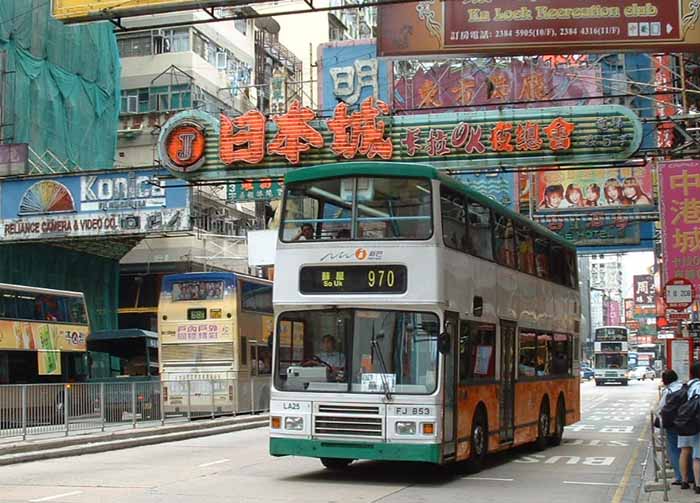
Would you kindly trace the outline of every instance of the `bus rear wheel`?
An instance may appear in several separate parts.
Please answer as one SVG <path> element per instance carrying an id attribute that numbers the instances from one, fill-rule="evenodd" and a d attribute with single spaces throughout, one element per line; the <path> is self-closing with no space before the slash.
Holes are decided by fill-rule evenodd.
<path id="1" fill-rule="evenodd" d="M 555 420 L 555 430 L 552 436 L 549 437 L 549 446 L 556 446 L 560 445 L 562 440 L 566 421 L 566 409 L 564 403 L 563 397 L 560 397 L 558 402 L 557 409 L 557 414 Z"/>
<path id="2" fill-rule="evenodd" d="M 540 410 L 537 423 L 538 429 L 538 435 L 536 440 L 534 443 L 535 450 L 540 451 L 544 450 L 547 446 L 548 439 L 550 428 L 550 413 L 548 401 L 543 401 Z"/>
<path id="3" fill-rule="evenodd" d="M 348 467 L 353 461 L 353 459 L 339 458 L 320 458 L 321 462 L 325 468 L 332 470 L 342 470 Z"/>

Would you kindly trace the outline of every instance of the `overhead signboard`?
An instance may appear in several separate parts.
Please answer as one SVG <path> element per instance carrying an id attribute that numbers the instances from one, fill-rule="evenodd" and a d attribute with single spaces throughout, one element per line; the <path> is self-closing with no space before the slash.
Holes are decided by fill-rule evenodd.
<path id="1" fill-rule="evenodd" d="M 692 282 L 684 278 L 673 278 L 666 282 L 664 290 L 664 300 L 668 308 L 677 311 L 682 311 L 688 308 L 693 303 L 695 296 L 694 288 Z"/>
<path id="2" fill-rule="evenodd" d="M 465 110 L 492 109 L 507 103 L 511 108 L 530 108 L 542 106 L 542 102 L 553 101 L 558 103 L 584 105 L 600 103 L 594 98 L 603 95 L 605 81 L 601 79 L 601 65 L 589 64 L 587 57 L 581 56 L 578 60 L 560 64 L 544 58 L 514 58 L 509 61 L 492 61 L 481 59 L 454 58 L 444 62 L 421 61 L 410 65 L 399 65 L 399 69 L 394 76 L 392 88 L 392 110 L 404 113 L 425 113 L 439 109 Z"/>
<path id="3" fill-rule="evenodd" d="M 655 209 L 655 202 L 653 196 L 653 181 L 652 168 L 648 163 L 645 167 L 636 167 L 600 169 L 588 169 L 539 171 L 536 178 L 537 192 L 537 211 L 546 213 L 567 212 L 583 212 L 587 213 L 614 210 L 616 214 L 621 210 Z"/>
<path id="4" fill-rule="evenodd" d="M 151 170 L 141 171 L 46 177 L 7 181 L 0 184 L 2 195 L 0 207 L 0 238 L 4 241 L 67 239 L 79 237 L 129 235 L 188 230 L 190 226 L 188 189 L 184 187 L 174 187 L 164 190 L 167 182 L 161 181 L 162 185 L 150 183 L 156 173 Z"/>
<path id="5" fill-rule="evenodd" d="M 383 56 L 409 56 L 448 53 L 482 55 L 568 54 L 581 52 L 628 51 L 691 52 L 700 48 L 700 28 L 698 24 L 700 5 L 696 0 L 652 0 L 633 2 L 617 0 L 498 0 L 435 0 L 384 5 L 379 7 L 378 55 Z"/>
<path id="6" fill-rule="evenodd" d="M 338 104 L 331 119 L 318 120 L 314 111 L 294 101 L 286 113 L 268 119 L 257 110 L 235 117 L 222 115 L 218 118 L 201 112 L 182 112 L 172 117 L 160 131 L 159 153 L 162 163 L 176 176 L 190 180 L 264 178 L 281 176 L 291 168 L 356 159 L 425 162 L 440 168 L 476 169 L 551 165 L 621 161 L 627 159 L 638 150 L 642 137 L 642 126 L 637 116 L 626 107 L 612 105 L 430 114 L 413 116 L 391 116 L 387 105 L 370 97 L 354 112 L 344 103 Z"/>
<path id="7" fill-rule="evenodd" d="M 644 275 L 636 275 L 633 277 L 634 295 L 635 306 L 652 306 L 655 310 L 656 298 L 656 290 L 653 275 L 646 274 Z"/>
<path id="8" fill-rule="evenodd" d="M 210 7 L 242 5 L 250 2 L 230 0 L 104 0 L 52 0 L 52 14 L 54 18 L 65 23 L 72 23 L 129 17 L 168 12 L 199 9 Z"/>
<path id="9" fill-rule="evenodd" d="M 684 278 L 692 282 L 697 293 L 700 289 L 700 162 L 696 160 L 672 161 L 660 164 L 659 171 L 661 194 L 661 228 L 664 260 L 663 265 L 664 278 Z"/>
<path id="10" fill-rule="evenodd" d="M 331 113 L 339 102 L 343 102 L 352 107 L 358 106 L 369 97 L 386 102 L 390 102 L 390 82 L 391 68 L 387 61 L 378 59 L 376 53 L 376 41 L 371 39 L 340 41 L 321 44 L 318 49 L 318 82 L 319 102 L 324 112 Z"/>

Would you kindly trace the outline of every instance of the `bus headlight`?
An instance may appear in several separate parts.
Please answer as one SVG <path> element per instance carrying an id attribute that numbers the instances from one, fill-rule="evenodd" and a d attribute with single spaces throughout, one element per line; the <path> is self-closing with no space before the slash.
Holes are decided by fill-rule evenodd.
<path id="1" fill-rule="evenodd" d="M 286 417 L 284 422 L 284 426 L 286 430 L 301 431 L 303 430 L 303 417 L 292 416 L 290 417 Z"/>
<path id="2" fill-rule="evenodd" d="M 401 435 L 416 435 L 416 423 L 411 421 L 400 421 L 395 423 L 395 428 L 396 434 Z"/>

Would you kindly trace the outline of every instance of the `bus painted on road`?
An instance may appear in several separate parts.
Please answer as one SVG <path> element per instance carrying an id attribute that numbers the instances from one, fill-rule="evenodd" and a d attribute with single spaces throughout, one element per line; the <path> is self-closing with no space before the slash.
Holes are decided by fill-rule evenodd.
<path id="1" fill-rule="evenodd" d="M 226 414 L 265 409 L 268 405 L 272 352 L 272 282 L 262 279 L 233 272 L 207 272 L 169 275 L 164 278 L 158 310 L 161 378 L 163 385 L 164 411 L 168 414 Z"/>
<path id="2" fill-rule="evenodd" d="M 568 242 L 431 167 L 406 163 L 354 162 L 300 169 L 287 174 L 276 258 L 274 364 L 270 422 L 270 453 L 275 456 L 292 455 L 316 457 L 328 468 L 342 468 L 357 459 L 421 461 L 440 464 L 467 460 L 477 469 L 487 454 L 532 442 L 539 448 L 560 443 L 564 427 L 579 420 L 579 358 L 580 300 L 578 289 L 576 249 Z"/>
<path id="3" fill-rule="evenodd" d="M 629 378 L 628 362 L 629 344 L 629 331 L 626 327 L 616 326 L 606 326 L 595 329 L 594 336 L 594 357 L 593 361 L 594 377 L 596 385 L 601 385 L 607 383 L 616 383 L 627 386 Z"/>
<path id="4" fill-rule="evenodd" d="M 86 305 L 82 293 L 0 283 L 0 384 L 21 384 L 54 383 L 86 380 L 87 374 L 86 341 L 90 334 Z"/>

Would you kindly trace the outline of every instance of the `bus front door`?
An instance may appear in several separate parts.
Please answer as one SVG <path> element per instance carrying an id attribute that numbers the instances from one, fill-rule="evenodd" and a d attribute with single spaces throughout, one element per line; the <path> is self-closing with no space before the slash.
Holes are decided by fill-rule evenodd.
<path id="1" fill-rule="evenodd" d="M 455 442 L 457 418 L 456 390 L 457 386 L 457 367 L 456 362 L 459 355 L 458 349 L 459 345 L 458 337 L 459 314 L 455 312 L 446 312 L 445 323 L 444 329 L 450 335 L 450 345 L 449 352 L 443 355 L 443 360 L 445 363 L 443 367 L 443 388 L 444 392 L 443 396 L 444 404 L 443 427 L 443 460 L 447 461 L 455 459 L 456 449 L 456 442 Z"/>
<path id="2" fill-rule="evenodd" d="M 514 438 L 515 373 L 516 357 L 515 352 L 516 330 L 516 325 L 513 321 L 500 320 L 501 332 L 501 366 L 499 407 L 500 413 L 500 439 L 501 443 L 506 443 L 513 442 Z"/>

